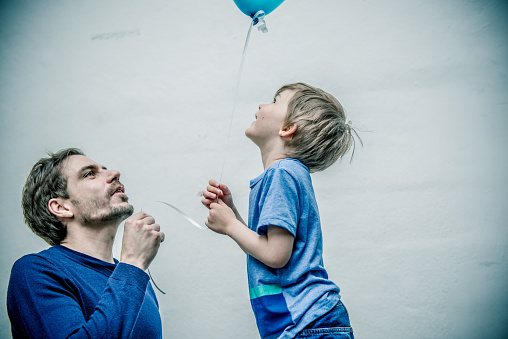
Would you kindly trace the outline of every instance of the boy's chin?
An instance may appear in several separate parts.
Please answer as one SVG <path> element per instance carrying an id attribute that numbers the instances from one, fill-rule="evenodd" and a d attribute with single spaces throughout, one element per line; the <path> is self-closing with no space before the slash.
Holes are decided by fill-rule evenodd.
<path id="1" fill-rule="evenodd" d="M 251 140 L 251 141 L 257 145 L 257 143 L 255 137 L 251 134 L 247 132 L 249 131 L 246 131 L 245 134 L 247 138 Z"/>

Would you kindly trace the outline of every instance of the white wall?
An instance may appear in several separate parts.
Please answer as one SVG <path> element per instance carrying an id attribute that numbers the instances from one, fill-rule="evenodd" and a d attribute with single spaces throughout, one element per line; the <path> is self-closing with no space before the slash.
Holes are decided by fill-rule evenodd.
<path id="1" fill-rule="evenodd" d="M 3 219 L 0 231 L 0 301 L 3 306 L 11 266 L 19 256 L 46 248 L 46 244 L 29 231 L 22 219 L 20 192 L 30 168 L 45 152 L 79 146 L 93 159 L 120 171 L 133 205 L 153 214 L 168 237 L 150 269 L 157 283 L 168 294 L 159 296 L 165 338 L 258 338 L 248 298 L 244 255 L 229 238 L 195 228 L 156 200 L 173 203 L 202 222 L 207 214 L 196 195 L 211 177 L 219 178 L 223 157 L 228 154 L 223 179 L 233 190 L 242 213 L 247 213 L 248 181 L 262 172 L 258 150 L 242 133 L 253 119 L 258 103 L 270 101 L 276 89 L 287 82 L 304 81 L 329 91 L 342 102 L 364 141 L 350 165 L 348 158 L 313 178 L 322 216 L 326 265 L 331 277 L 341 288 L 357 338 L 505 338 L 508 334 L 508 265 L 507 261 L 508 135 L 508 62 L 508 6 L 505 1 L 421 0 L 328 0 L 314 1 L 288 0 L 267 17 L 269 33 L 252 32 L 228 149 L 224 151 L 239 63 L 250 19 L 239 11 L 231 0 L 213 1 L 186 0 L 122 1 L 8 1 L 0 2 L 0 214 Z M 0 338 L 9 337 L 10 329 L 4 305 L 0 312 Z"/>

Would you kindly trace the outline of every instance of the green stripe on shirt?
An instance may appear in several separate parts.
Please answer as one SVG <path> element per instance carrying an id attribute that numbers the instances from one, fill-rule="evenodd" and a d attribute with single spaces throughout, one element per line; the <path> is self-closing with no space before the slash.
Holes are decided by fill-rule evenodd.
<path id="1" fill-rule="evenodd" d="M 270 285 L 263 285 L 253 288 L 252 287 L 249 291 L 250 299 L 254 299 L 265 296 L 272 295 L 281 294 L 282 290 L 281 285 L 276 284 L 272 284 Z"/>

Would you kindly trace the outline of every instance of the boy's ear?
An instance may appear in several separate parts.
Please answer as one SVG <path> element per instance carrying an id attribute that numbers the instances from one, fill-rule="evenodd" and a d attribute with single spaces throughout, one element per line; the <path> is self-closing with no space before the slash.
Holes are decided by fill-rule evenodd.
<path id="1" fill-rule="evenodd" d="M 70 208 L 70 207 L 66 200 L 61 198 L 52 198 L 48 203 L 49 212 L 59 218 L 72 218 L 74 215 Z"/>
<path id="2" fill-rule="evenodd" d="M 297 128 L 297 124 L 293 124 L 293 125 L 286 127 L 282 128 L 279 132 L 279 136 L 283 137 L 284 138 L 292 138 L 293 134 L 296 132 Z"/>

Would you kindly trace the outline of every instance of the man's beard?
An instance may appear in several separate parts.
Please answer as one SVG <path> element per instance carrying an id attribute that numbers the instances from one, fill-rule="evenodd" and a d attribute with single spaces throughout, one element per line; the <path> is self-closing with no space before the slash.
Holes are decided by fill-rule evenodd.
<path id="1" fill-rule="evenodd" d="M 126 206 L 118 206 L 112 207 L 108 214 L 96 217 L 85 214 L 82 215 L 82 223 L 85 225 L 103 224 L 115 222 L 121 222 L 126 219 L 133 214 L 134 209 L 132 205 Z"/>
<path id="2" fill-rule="evenodd" d="M 91 201 L 85 202 L 73 201 L 74 204 L 80 207 L 81 211 L 81 222 L 85 225 L 89 226 L 94 225 L 107 224 L 115 222 L 121 222 L 133 214 L 135 208 L 131 205 L 115 206 L 111 207 L 108 213 L 100 215 L 98 215 L 92 212 L 99 210 L 108 204 L 107 203 L 95 200 Z M 129 201 L 127 197 L 123 195 L 122 200 L 125 202 Z"/>

